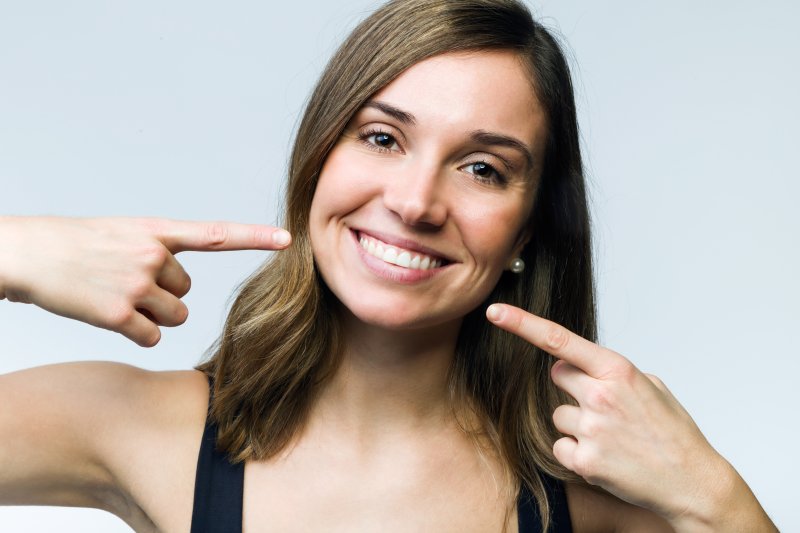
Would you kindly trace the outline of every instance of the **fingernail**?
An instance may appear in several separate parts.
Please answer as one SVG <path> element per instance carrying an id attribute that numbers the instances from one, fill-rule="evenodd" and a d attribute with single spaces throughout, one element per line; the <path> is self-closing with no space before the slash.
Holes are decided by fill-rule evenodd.
<path id="1" fill-rule="evenodd" d="M 291 237 L 289 233 L 282 229 L 280 229 L 273 232 L 272 237 L 273 243 L 279 246 L 286 246 L 291 242 Z"/>
<path id="2" fill-rule="evenodd" d="M 501 306 L 493 304 L 488 307 L 486 313 L 487 318 L 492 321 L 497 321 L 501 319 L 503 314 Z"/>

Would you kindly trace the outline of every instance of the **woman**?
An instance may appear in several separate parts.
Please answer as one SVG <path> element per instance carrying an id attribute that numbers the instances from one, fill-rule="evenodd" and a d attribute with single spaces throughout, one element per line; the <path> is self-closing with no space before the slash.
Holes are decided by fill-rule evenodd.
<path id="1" fill-rule="evenodd" d="M 553 39 L 515 2 L 390 2 L 358 27 L 333 59 L 314 92 L 298 133 L 290 168 L 286 225 L 293 239 L 279 231 L 230 225 L 201 225 L 170 221 L 3 219 L 0 231 L 7 255 L 0 286 L 7 297 L 120 332 L 145 346 L 159 342 L 158 325 L 175 326 L 185 321 L 189 279 L 171 254 L 190 249 L 286 248 L 252 277 L 240 292 L 212 358 L 195 372 L 153 373 L 125 366 L 98 363 L 39 368 L 1 377 L 2 429 L 16 438 L 3 443 L 0 488 L 1 502 L 93 506 L 114 512 L 138 531 L 236 530 L 289 530 L 554 530 L 686 531 L 698 529 L 755 531 L 774 529 L 744 482 L 710 446 L 661 382 L 638 371 L 624 357 L 590 343 L 595 333 L 588 221 L 573 101 L 566 64 Z M 38 261 L 29 245 L 48 233 L 69 244 L 66 252 L 37 246 Z M 227 456 L 213 454 L 215 443 Z"/>

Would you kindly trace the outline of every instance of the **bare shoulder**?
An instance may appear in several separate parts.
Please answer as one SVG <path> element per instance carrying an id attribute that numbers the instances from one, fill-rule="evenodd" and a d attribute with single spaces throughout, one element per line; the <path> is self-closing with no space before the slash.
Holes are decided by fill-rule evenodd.
<path id="1" fill-rule="evenodd" d="M 200 372 L 192 370 L 157 372 L 136 370 L 141 373 L 133 390 L 127 391 L 132 404 L 119 413 L 125 416 L 117 418 L 102 454 L 115 477 L 122 499 L 112 511 L 132 525 L 138 522 L 137 530 L 147 530 L 142 524 L 153 524 L 155 531 L 188 531 L 190 526 L 197 459 L 208 407 L 209 388 L 207 378 Z"/>
<path id="2" fill-rule="evenodd" d="M 651 511 L 635 506 L 616 497 L 601 489 L 586 485 L 570 483 L 566 487 L 567 497 L 573 529 L 577 533 L 633 533 L 645 531 L 655 533 L 670 533 L 674 531 L 665 520 Z"/>
<path id="3" fill-rule="evenodd" d="M 1 390 L 5 400 L 16 402 L 22 412 L 32 411 L 38 415 L 59 418 L 96 430 L 89 437 L 100 446 L 106 438 L 114 445 L 117 434 L 190 420 L 195 421 L 198 416 L 204 418 L 208 399 L 208 382 L 202 373 L 192 370 L 156 372 L 117 362 L 87 361 L 42 366 L 0 376 Z M 29 422 L 34 419 L 28 419 L 21 422 Z"/>
<path id="4" fill-rule="evenodd" d="M 64 505 L 102 508 L 118 515 L 139 530 L 147 530 L 143 523 L 182 520 L 190 519 L 195 467 L 208 404 L 208 382 L 203 374 L 194 370 L 155 372 L 124 364 L 108 362 L 77 362 L 43 366 L 0 376 L 0 403 L 9 409 L 0 409 L 0 428 L 5 435 L 14 435 L 0 444 L 0 503 L 27 505 Z M 178 504 L 168 516 L 154 518 L 160 511 L 152 505 L 158 498 Z"/>

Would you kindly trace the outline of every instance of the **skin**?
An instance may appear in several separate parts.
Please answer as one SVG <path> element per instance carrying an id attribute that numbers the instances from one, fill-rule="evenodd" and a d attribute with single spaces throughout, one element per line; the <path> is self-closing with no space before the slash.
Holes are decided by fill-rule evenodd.
<path id="1" fill-rule="evenodd" d="M 447 409 L 446 376 L 462 316 L 484 298 L 527 238 L 521 229 L 530 212 L 544 139 L 544 121 L 525 72 L 511 52 L 438 56 L 415 65 L 373 98 L 414 115 L 414 125 L 374 108 L 359 111 L 325 163 L 309 217 L 314 254 L 323 277 L 340 300 L 346 342 L 342 365 L 323 389 L 304 429 L 283 452 L 269 460 L 245 464 L 244 530 L 260 530 L 265 524 L 282 531 L 317 529 L 347 531 L 498 531 L 509 508 L 511 532 L 516 528 L 515 500 L 498 458 L 487 449 L 481 458 Z M 0 441 L 0 504 L 84 505 L 110 510 L 139 531 L 188 531 L 190 522 L 196 460 L 208 402 L 207 382 L 200 372 L 151 372 L 111 363 L 78 363 L 37 368 L 0 377 L 0 428 L 16 437 Z M 769 530 L 771 526 L 744 484 L 712 449 L 661 383 L 640 373 L 623 357 L 577 337 L 558 326 L 510 306 L 492 306 L 489 320 L 563 359 L 553 370 L 554 382 L 575 397 L 580 406 L 554 412 L 557 426 L 566 436 L 553 448 L 559 461 L 606 491 L 573 484 L 566 488 L 575 531 L 632 531 Z M 0 218 L 0 238 L 5 254 L 0 280 L 0 295 L 122 333 L 145 347 L 159 342 L 159 325 L 179 325 L 188 313 L 181 301 L 191 283 L 173 255 L 184 250 L 281 249 L 288 241 L 275 242 L 276 228 L 220 223 L 193 223 L 156 219 L 49 219 Z M 352 239 L 350 228 L 389 234 L 437 251 L 451 261 L 426 280 L 410 283 L 391 278 L 393 270 L 369 268 Z M 474 142 L 477 128 L 519 139 L 535 163 L 530 169 L 522 151 Z M 501 168 L 504 159 L 513 167 L 502 187 L 477 174 L 479 160 Z M 382 136 L 381 151 L 367 147 L 379 138 L 365 134 L 378 126 L 388 129 L 396 144 Z M 719 521 L 724 510 L 735 520 Z M 662 455 L 679 461 L 659 462 Z"/>
<path id="2" fill-rule="evenodd" d="M 324 164 L 310 213 L 310 231 L 315 255 L 323 278 L 345 307 L 362 322 L 393 330 L 423 330 L 448 323 L 457 326 L 464 314 L 475 308 L 488 294 L 511 259 L 518 253 L 525 239 L 522 229 L 532 207 L 538 168 L 528 168 L 524 155 L 515 149 L 471 142 L 470 133 L 490 130 L 519 140 L 540 162 L 546 133 L 545 116 L 515 55 L 503 52 L 462 55 L 444 55 L 419 63 L 371 98 L 371 102 L 378 102 L 413 115 L 415 123 L 405 123 L 374 107 L 364 107 L 357 113 Z M 352 229 L 409 239 L 450 259 L 451 263 L 426 283 L 402 284 L 372 274 L 353 250 Z M 498 178 L 477 176 L 475 163 L 485 162 L 505 176 L 506 183 L 492 182 Z M 376 144 L 380 133 L 391 136 L 387 148 Z M 502 161 L 515 165 L 513 170 Z"/>

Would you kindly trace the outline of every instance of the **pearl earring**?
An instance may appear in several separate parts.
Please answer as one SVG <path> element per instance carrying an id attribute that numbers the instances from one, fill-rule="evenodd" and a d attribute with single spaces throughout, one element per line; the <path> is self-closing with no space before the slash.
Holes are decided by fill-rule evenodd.
<path id="1" fill-rule="evenodd" d="M 518 274 L 524 271 L 525 267 L 525 262 L 520 258 L 518 257 L 513 259 L 510 263 L 509 268 L 513 273 Z"/>

